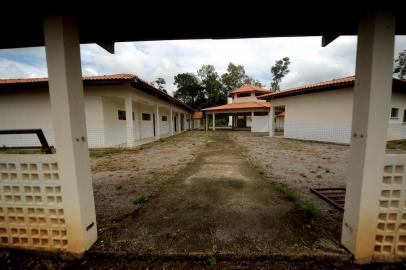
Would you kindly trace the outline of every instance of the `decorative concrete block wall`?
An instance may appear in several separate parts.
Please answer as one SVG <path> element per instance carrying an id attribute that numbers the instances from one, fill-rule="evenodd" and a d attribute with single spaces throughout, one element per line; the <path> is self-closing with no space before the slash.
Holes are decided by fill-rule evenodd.
<path id="1" fill-rule="evenodd" d="M 386 154 L 386 163 L 383 169 L 382 181 L 379 185 L 380 195 L 378 199 L 379 203 L 379 210 L 378 221 L 376 227 L 376 239 L 374 249 L 374 256 L 376 260 L 394 260 L 406 258 L 406 155 L 390 154 Z"/>
<path id="2" fill-rule="evenodd" d="M 40 250 L 68 250 L 68 242 L 64 211 L 65 203 L 62 194 L 63 185 L 59 175 L 58 164 L 56 159 L 56 155 L 0 155 L 0 246 Z"/>

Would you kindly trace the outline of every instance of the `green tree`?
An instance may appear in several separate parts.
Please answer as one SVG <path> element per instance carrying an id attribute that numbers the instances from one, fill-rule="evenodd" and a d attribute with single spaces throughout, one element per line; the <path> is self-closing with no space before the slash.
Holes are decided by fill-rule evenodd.
<path id="1" fill-rule="evenodd" d="M 228 93 L 234 89 L 242 86 L 248 84 L 252 84 L 260 86 L 262 86 L 262 84 L 257 80 L 255 80 L 247 75 L 245 71 L 245 69 L 243 65 L 236 65 L 232 63 L 229 63 L 227 70 L 227 72 L 221 75 L 221 81 L 224 87 L 226 92 Z"/>
<path id="2" fill-rule="evenodd" d="M 166 82 L 164 78 L 160 77 L 157 78 L 157 79 L 151 82 L 152 85 L 165 92 L 166 92 L 165 88 Z"/>
<path id="3" fill-rule="evenodd" d="M 203 65 L 197 72 L 198 76 L 202 83 L 207 99 L 207 105 L 208 107 L 212 106 L 219 105 L 226 103 L 227 99 L 227 93 L 225 92 L 219 76 L 215 70 L 214 66 L 210 65 Z"/>
<path id="4" fill-rule="evenodd" d="M 289 57 L 285 57 L 280 60 L 276 61 L 274 66 L 271 67 L 271 72 L 273 76 L 273 78 L 271 84 L 271 89 L 274 91 L 279 91 L 280 89 L 279 85 L 285 75 L 289 73 L 290 70 L 288 69 L 290 62 L 291 64 Z"/>
<path id="5" fill-rule="evenodd" d="M 406 79 L 406 49 L 401 52 L 400 52 L 398 57 L 395 61 L 395 64 L 394 73 L 397 74 L 399 79 Z"/>
<path id="6" fill-rule="evenodd" d="M 180 73 L 174 77 L 174 83 L 177 89 L 174 93 L 174 97 L 177 98 L 188 105 L 196 109 L 202 109 L 205 104 L 205 100 L 204 90 L 199 79 L 195 74 L 191 73 Z"/>

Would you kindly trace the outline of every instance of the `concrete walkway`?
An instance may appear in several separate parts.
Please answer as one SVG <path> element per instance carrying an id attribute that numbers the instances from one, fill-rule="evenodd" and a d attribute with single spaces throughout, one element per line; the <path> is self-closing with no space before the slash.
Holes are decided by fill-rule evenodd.
<path id="1" fill-rule="evenodd" d="M 272 183 L 253 168 L 237 146 L 229 137 L 225 131 L 207 137 L 208 142 L 205 148 L 198 156 L 183 172 L 161 188 L 158 196 L 152 198 L 137 212 L 119 221 L 120 226 L 112 229 L 111 235 L 113 244 L 102 251 L 148 255 L 217 255 L 242 257 L 259 256 L 314 256 L 347 257 L 346 253 L 339 247 L 337 241 L 327 238 L 317 227 L 316 222 L 298 213 L 293 203 L 283 198 Z"/>

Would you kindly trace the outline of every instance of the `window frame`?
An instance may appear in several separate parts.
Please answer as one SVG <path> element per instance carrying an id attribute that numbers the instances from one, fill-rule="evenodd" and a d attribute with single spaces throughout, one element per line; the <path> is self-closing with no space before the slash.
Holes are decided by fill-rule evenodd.
<path id="1" fill-rule="evenodd" d="M 142 113 L 142 121 L 151 121 L 151 114 L 149 113 Z M 147 116 L 149 117 L 146 117 Z"/>
<path id="2" fill-rule="evenodd" d="M 391 119 L 399 119 L 399 108 L 392 107 L 391 109 L 390 118 Z M 396 112 L 396 116 L 393 115 L 393 112 Z"/>
<path id="3" fill-rule="evenodd" d="M 161 117 L 161 121 L 164 122 L 166 122 L 168 117 L 166 115 L 162 115 Z"/>
<path id="4" fill-rule="evenodd" d="M 118 110 L 117 113 L 118 113 L 117 117 L 118 115 L 118 120 L 123 121 L 121 120 L 126 120 L 126 111 L 124 110 Z"/>

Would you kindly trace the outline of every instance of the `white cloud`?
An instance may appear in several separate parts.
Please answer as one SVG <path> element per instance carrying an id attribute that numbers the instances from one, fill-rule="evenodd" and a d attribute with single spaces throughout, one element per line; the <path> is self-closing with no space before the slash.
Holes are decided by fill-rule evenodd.
<path id="1" fill-rule="evenodd" d="M 260 39 L 212 40 L 197 40 L 163 41 L 116 43 L 116 54 L 112 55 L 95 44 L 81 45 L 82 65 L 82 71 L 84 75 L 96 75 L 118 73 L 133 73 L 150 82 L 158 77 L 163 77 L 168 83 L 167 87 L 170 92 L 174 90 L 173 77 L 177 74 L 183 72 L 195 72 L 204 64 L 213 64 L 220 75 L 224 73 L 229 62 L 244 65 L 247 73 L 268 87 L 271 79 L 270 68 L 276 60 L 286 56 L 290 57 L 291 61 L 290 72 L 282 82 L 282 87 L 287 87 L 345 76 L 354 74 L 355 66 L 356 36 L 342 36 L 323 49 L 320 44 L 321 37 L 264 38 Z M 28 48 L 15 50 L 0 50 L 0 78 L 46 76 L 45 52 L 43 48 Z M 406 36 L 396 38 L 395 54 L 406 48 Z"/>

